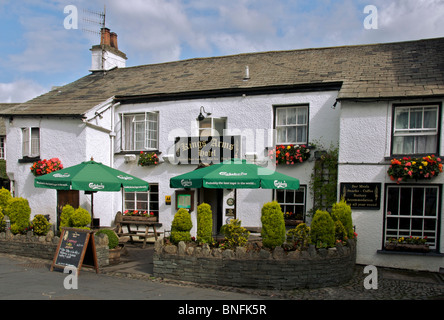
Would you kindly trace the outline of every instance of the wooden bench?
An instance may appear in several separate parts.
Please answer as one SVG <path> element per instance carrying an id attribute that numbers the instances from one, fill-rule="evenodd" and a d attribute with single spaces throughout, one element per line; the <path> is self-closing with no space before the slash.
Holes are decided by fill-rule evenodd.
<path id="1" fill-rule="evenodd" d="M 134 243 L 134 237 L 143 238 L 143 248 L 145 248 L 147 239 L 150 237 L 154 236 L 155 240 L 157 240 L 160 234 L 157 230 L 157 227 L 163 226 L 160 223 L 152 221 L 145 221 L 141 220 L 137 221 L 124 221 L 120 211 L 116 214 L 115 223 L 115 230 L 118 236 L 126 237 L 125 236 L 130 237 L 132 243 Z M 132 230 L 130 226 L 144 226 L 146 230 Z M 123 228 L 125 225 L 128 231 L 124 233 Z M 152 227 L 152 231 L 148 230 Z"/>

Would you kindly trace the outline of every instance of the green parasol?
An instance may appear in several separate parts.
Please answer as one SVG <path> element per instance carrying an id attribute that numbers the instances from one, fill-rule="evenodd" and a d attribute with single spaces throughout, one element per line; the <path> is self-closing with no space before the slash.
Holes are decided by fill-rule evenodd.
<path id="1" fill-rule="evenodd" d="M 267 168 L 264 168 L 240 159 L 233 159 L 199 169 L 171 178 L 170 183 L 170 188 L 213 188 L 232 189 L 236 188 L 253 189 L 259 188 L 270 189 L 299 189 L 299 180 Z"/>

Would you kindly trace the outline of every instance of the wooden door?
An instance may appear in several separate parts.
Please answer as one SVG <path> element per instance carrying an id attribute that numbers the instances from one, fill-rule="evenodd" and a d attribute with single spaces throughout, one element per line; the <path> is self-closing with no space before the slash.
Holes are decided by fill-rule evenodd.
<path id="1" fill-rule="evenodd" d="M 60 217 L 62 209 L 66 204 L 68 204 L 75 208 L 79 208 L 79 191 L 77 190 L 57 190 L 57 230 L 59 230 L 60 222 Z"/>

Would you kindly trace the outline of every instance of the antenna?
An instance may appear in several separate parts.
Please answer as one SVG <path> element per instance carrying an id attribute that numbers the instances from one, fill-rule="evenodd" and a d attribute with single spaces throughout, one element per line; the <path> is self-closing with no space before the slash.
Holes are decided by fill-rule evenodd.
<path id="1" fill-rule="evenodd" d="M 82 31 L 96 35 L 100 37 L 100 29 L 105 28 L 106 18 L 106 6 L 104 6 L 104 8 L 103 12 L 93 11 L 85 9 L 82 10 L 82 16 L 83 14 L 82 23 L 83 21 L 82 27 Z M 99 31 L 97 31 L 96 27 L 99 27 Z M 96 30 L 91 30 L 90 28 L 94 29 Z M 84 25 L 89 25 L 87 26 Z"/>

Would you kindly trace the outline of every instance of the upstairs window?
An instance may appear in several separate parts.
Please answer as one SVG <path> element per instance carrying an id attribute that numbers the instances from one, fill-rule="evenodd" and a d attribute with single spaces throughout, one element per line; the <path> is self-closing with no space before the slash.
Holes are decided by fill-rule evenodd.
<path id="1" fill-rule="evenodd" d="M 224 132 L 226 128 L 226 118 L 208 118 L 208 117 L 199 122 L 199 135 L 200 137 L 209 136 L 223 136 Z"/>
<path id="2" fill-rule="evenodd" d="M 285 107 L 277 107 L 275 113 L 276 144 L 307 144 L 308 128 L 308 106 L 287 106 Z"/>
<path id="3" fill-rule="evenodd" d="M 425 105 L 423 106 L 396 106 L 394 109 L 393 136 L 392 145 L 392 154 L 397 155 L 424 154 L 434 154 L 438 152 L 438 132 L 439 106 L 435 105 Z"/>
<path id="4" fill-rule="evenodd" d="M 40 154 L 40 139 L 39 128 L 22 128 L 22 157 L 30 157 L 28 158 L 38 157 Z"/>
<path id="5" fill-rule="evenodd" d="M 150 112 L 145 113 L 127 114 L 122 114 L 122 149 L 126 151 L 131 151 L 154 150 L 158 149 L 158 113 Z"/>

